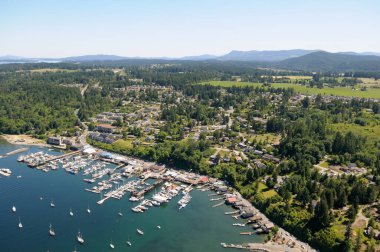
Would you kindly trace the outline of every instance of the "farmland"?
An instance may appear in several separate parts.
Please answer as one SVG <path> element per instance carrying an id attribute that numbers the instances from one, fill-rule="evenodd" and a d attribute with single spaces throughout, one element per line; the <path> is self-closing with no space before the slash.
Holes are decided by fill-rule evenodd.
<path id="1" fill-rule="evenodd" d="M 313 88 L 296 84 L 282 83 L 272 83 L 270 87 L 279 88 L 293 88 L 296 92 L 304 94 L 313 95 L 321 94 L 322 95 L 328 95 L 341 96 L 363 98 L 380 98 L 380 89 L 376 88 L 369 88 L 365 91 L 361 91 L 360 89 L 352 89 L 348 87 L 337 87 L 333 88 L 329 87 L 325 87 L 321 89 L 319 88 Z M 245 82 L 223 81 L 210 81 L 208 82 L 203 82 L 200 84 L 209 84 L 213 86 L 230 87 L 236 86 L 237 87 L 243 87 L 247 86 L 256 87 L 261 87 L 262 85 L 261 83 L 253 82 Z"/>

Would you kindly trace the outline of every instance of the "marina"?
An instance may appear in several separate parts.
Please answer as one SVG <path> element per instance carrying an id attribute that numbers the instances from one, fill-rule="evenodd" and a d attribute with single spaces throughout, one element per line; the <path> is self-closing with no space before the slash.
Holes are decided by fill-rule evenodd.
<path id="1" fill-rule="evenodd" d="M 114 247 L 113 251 L 143 251 L 148 250 L 169 251 L 163 248 L 174 248 L 170 251 L 199 251 L 205 248 L 209 251 L 221 251 L 220 241 L 238 244 L 265 240 L 263 235 L 241 236 L 239 231 L 233 227 L 234 219 L 224 213 L 232 210 L 228 205 L 212 208 L 212 202 L 207 195 L 213 193 L 204 185 L 197 189 L 189 183 L 180 182 L 196 178 L 191 174 L 181 173 L 171 170 L 164 171 L 150 163 L 128 158 L 129 163 L 115 170 L 120 165 L 94 157 L 96 156 L 75 154 L 47 161 L 43 166 L 51 165 L 56 167 L 45 172 L 37 167 L 32 169 L 22 162 L 17 162 L 18 157 L 14 155 L 3 159 L 4 165 L 12 168 L 12 172 L 23 179 L 12 177 L 0 182 L 0 189 L 7 193 L 0 196 L 7 208 L 0 208 L 0 220 L 2 232 L 7 230 L 0 239 L 2 251 L 39 251 L 43 250 L 58 251 L 71 251 L 73 247 L 80 246 L 80 251 L 104 251 L 110 248 L 110 240 Z M 40 152 L 50 155 L 60 156 L 63 152 L 51 151 L 44 148 L 32 147 L 29 154 Z M 92 175 L 106 169 L 112 170 L 99 178 L 93 179 Z M 12 145 L 0 145 L 0 154 L 7 151 Z M 17 215 L 12 215 L 9 210 L 13 204 L 17 208 Z M 23 228 L 20 234 L 20 228 L 14 229 L 21 217 Z M 192 243 L 190 237 L 194 234 L 198 235 L 197 244 Z M 152 241 L 156 239 L 160 240 L 162 248 L 157 248 Z M 6 243 L 15 237 L 23 242 Z M 101 205 L 96 204 L 101 197 L 106 198 Z M 179 212 L 180 202 L 187 205 Z M 221 234 L 213 234 L 215 229 L 220 230 Z M 32 234 L 39 234 L 37 238 L 31 239 Z M 9 191 L 4 188 L 20 188 Z M 91 184 L 83 179 L 94 180 Z M 173 240 L 173 235 L 182 241 Z M 78 173 L 70 173 L 73 168 Z M 73 216 L 69 215 L 71 207 Z M 137 229 L 144 233 L 138 234 Z M 132 211 L 140 208 L 139 212 Z M 95 224 L 98 228 L 92 229 Z M 79 238 L 78 228 L 81 233 Z M 24 197 L 23 191 L 27 192 Z"/>

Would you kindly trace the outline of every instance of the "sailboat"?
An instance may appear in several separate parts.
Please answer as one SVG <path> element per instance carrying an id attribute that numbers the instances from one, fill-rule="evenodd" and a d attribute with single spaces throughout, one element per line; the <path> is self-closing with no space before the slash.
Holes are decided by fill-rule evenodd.
<path id="1" fill-rule="evenodd" d="M 89 215 L 91 212 L 90 207 L 89 209 L 89 205 L 87 209 L 88 210 L 86 210 Z"/>
<path id="2" fill-rule="evenodd" d="M 78 231 L 77 240 L 80 244 L 84 244 L 84 240 L 80 232 L 81 231 Z"/>
<path id="3" fill-rule="evenodd" d="M 23 223 L 22 225 L 21 221 L 19 217 L 19 222 L 18 226 L 19 228 L 23 228 Z"/>
<path id="4" fill-rule="evenodd" d="M 158 225 L 157 228 L 160 229 L 161 229 L 161 226 Z"/>
<path id="5" fill-rule="evenodd" d="M 12 208 L 12 212 L 15 213 L 16 211 L 16 207 L 14 205 Z"/>
<path id="6" fill-rule="evenodd" d="M 123 215 L 121 211 L 121 209 L 118 213 L 118 215 L 122 217 Z"/>
<path id="7" fill-rule="evenodd" d="M 112 241 L 111 239 L 110 248 L 114 249 L 115 247 L 112 242 Z"/>
<path id="8" fill-rule="evenodd" d="M 51 207 L 55 207 L 55 205 L 53 201 L 51 201 L 50 205 Z"/>
<path id="9" fill-rule="evenodd" d="M 55 233 L 54 228 L 53 230 L 51 223 L 49 226 L 49 232 L 50 236 L 55 236 Z"/>
<path id="10" fill-rule="evenodd" d="M 138 234 L 143 235 L 144 233 L 142 230 L 138 229 L 137 230 Z"/>
<path id="11" fill-rule="evenodd" d="M 74 215 L 71 208 L 70 209 L 70 213 L 69 211 L 70 216 L 73 216 Z"/>

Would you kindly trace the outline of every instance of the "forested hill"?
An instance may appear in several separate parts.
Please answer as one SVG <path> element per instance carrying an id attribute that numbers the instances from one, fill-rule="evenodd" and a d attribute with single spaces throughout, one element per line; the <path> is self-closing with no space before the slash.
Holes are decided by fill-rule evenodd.
<path id="1" fill-rule="evenodd" d="M 375 53 L 355 53 L 351 52 L 333 53 L 323 51 L 307 50 L 298 50 L 260 51 L 231 51 L 230 53 L 220 56 L 206 55 L 190 56 L 179 58 L 132 58 L 113 55 L 89 55 L 63 58 L 49 59 L 37 58 L 33 59 L 10 56 L 6 57 L 0 57 L 0 64 L 13 63 L 15 69 L 19 68 L 20 63 L 24 63 L 37 64 L 41 62 L 54 62 L 72 67 L 70 63 L 75 64 L 95 66 L 103 65 L 112 66 L 139 65 L 158 64 L 193 65 L 216 65 L 232 67 L 265 68 L 279 70 L 325 72 L 380 72 L 380 56 Z"/>
<path id="2" fill-rule="evenodd" d="M 376 56 L 368 55 L 351 55 L 339 53 L 331 53 L 322 51 L 318 51 L 299 57 L 288 59 L 275 63 L 271 66 L 273 67 L 291 70 L 309 71 L 322 72 L 337 72 L 360 71 L 380 71 L 380 57 Z"/>

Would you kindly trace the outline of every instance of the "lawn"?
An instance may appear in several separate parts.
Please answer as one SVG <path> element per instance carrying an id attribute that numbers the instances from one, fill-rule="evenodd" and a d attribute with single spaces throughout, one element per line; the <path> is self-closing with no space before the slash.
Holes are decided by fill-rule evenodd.
<path id="1" fill-rule="evenodd" d="M 117 147 L 121 149 L 129 149 L 133 147 L 132 142 L 134 141 L 129 139 L 128 140 L 124 140 L 120 139 L 113 143 L 113 146 Z"/>
<path id="2" fill-rule="evenodd" d="M 323 161 L 318 165 L 325 168 L 328 168 L 329 164 L 327 161 Z"/>
<path id="3" fill-rule="evenodd" d="M 279 136 L 281 135 L 277 135 L 269 133 L 264 133 L 266 134 L 259 134 L 251 135 L 249 136 L 249 140 L 251 143 L 254 139 L 255 140 L 258 142 L 265 142 L 277 144 L 279 143 L 281 137 Z"/>
<path id="4" fill-rule="evenodd" d="M 260 182 L 258 187 L 258 191 L 262 193 L 263 197 L 266 199 L 274 196 L 278 194 L 277 193 L 275 190 L 271 189 L 268 190 L 268 187 L 264 184 Z"/>
<path id="5" fill-rule="evenodd" d="M 296 84 L 284 83 L 272 83 L 270 87 L 279 88 L 293 88 L 296 92 L 310 95 L 312 94 L 317 95 L 315 94 L 329 95 L 342 96 L 364 98 L 380 98 L 380 88 L 369 88 L 365 91 L 358 90 L 354 90 L 348 87 L 334 87 L 336 88 L 325 87 L 322 89 L 309 87 Z M 247 82 L 223 81 L 208 81 L 210 82 L 205 82 L 199 83 L 204 85 L 209 84 L 214 86 L 229 87 L 235 86 L 238 87 L 243 87 L 247 86 L 256 87 L 261 87 L 262 85 L 261 83 Z"/>

